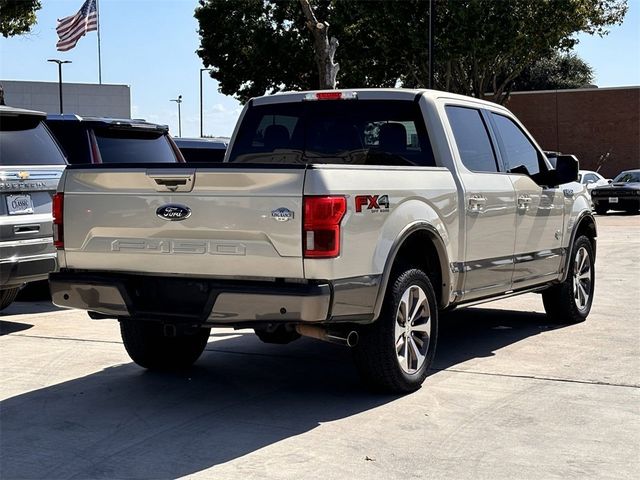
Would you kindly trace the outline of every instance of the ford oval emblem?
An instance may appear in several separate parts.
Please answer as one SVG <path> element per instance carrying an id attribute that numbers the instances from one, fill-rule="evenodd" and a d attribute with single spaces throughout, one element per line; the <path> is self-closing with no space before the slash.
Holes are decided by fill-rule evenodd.
<path id="1" fill-rule="evenodd" d="M 180 221 L 185 219 L 189 217 L 192 213 L 190 208 L 186 206 L 177 204 L 169 204 L 159 207 L 156 211 L 156 215 L 161 218 L 171 221 Z"/>
<path id="2" fill-rule="evenodd" d="M 286 208 L 282 207 L 271 212 L 271 217 L 275 220 L 280 222 L 284 222 L 289 221 L 289 220 L 294 218 L 294 212 Z"/>

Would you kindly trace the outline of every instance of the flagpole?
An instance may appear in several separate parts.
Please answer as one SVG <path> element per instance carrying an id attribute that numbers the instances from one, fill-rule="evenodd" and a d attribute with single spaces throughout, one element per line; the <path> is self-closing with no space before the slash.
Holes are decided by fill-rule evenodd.
<path id="1" fill-rule="evenodd" d="M 100 28 L 100 23 L 99 4 L 99 0 L 96 0 L 96 9 L 97 31 L 98 53 L 98 60 L 99 80 L 99 84 L 102 84 L 102 80 L 101 57 L 101 51 Z"/>

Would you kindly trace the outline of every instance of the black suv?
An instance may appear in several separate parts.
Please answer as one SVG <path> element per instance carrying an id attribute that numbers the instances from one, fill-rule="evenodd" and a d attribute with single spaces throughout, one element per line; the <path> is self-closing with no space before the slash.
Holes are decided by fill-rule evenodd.
<path id="1" fill-rule="evenodd" d="M 47 115 L 46 123 L 67 155 L 67 159 L 70 164 L 133 163 L 168 163 L 185 162 L 182 155 L 169 134 L 167 126 L 155 124 L 141 120 L 101 118 L 66 114 L 62 115 Z"/>
<path id="2" fill-rule="evenodd" d="M 173 139 L 180 150 L 187 163 L 219 163 L 223 161 L 228 144 L 229 139 L 219 138 L 183 138 L 180 137 Z"/>
<path id="3" fill-rule="evenodd" d="M 16 297 L 21 287 L 27 283 L 47 279 L 49 272 L 56 268 L 56 250 L 53 243 L 52 226 L 52 196 L 55 191 L 66 164 L 63 154 L 43 122 L 45 113 L 4 106 L 0 106 L 0 311 L 8 306 Z"/>

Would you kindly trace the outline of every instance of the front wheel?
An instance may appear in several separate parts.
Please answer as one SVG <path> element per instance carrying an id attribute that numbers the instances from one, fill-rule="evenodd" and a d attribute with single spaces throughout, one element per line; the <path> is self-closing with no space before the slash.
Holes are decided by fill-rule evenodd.
<path id="1" fill-rule="evenodd" d="M 354 357 L 357 367 L 365 382 L 376 389 L 397 393 L 410 392 L 419 389 L 426 377 L 435 355 L 438 330 L 438 314 L 436 297 L 428 276 L 419 269 L 409 269 L 398 274 L 393 277 L 386 295 L 381 315 L 376 322 L 362 329 L 360 342 L 354 349 Z"/>
<path id="2" fill-rule="evenodd" d="M 591 309 L 595 288 L 595 276 L 594 253 L 592 245 L 587 236 L 581 236 L 575 240 L 571 252 L 572 256 L 566 278 L 564 282 L 544 290 L 542 296 L 544 307 L 547 314 L 553 321 L 560 323 L 579 323 L 586 319 Z"/>
<path id="3" fill-rule="evenodd" d="M 206 346 L 210 333 L 210 328 L 199 328 L 192 332 L 178 332 L 173 336 L 166 336 L 161 323 L 124 319 L 120 321 L 121 336 L 126 350 L 132 360 L 139 365 L 150 370 L 176 370 L 188 368 L 199 358 Z"/>

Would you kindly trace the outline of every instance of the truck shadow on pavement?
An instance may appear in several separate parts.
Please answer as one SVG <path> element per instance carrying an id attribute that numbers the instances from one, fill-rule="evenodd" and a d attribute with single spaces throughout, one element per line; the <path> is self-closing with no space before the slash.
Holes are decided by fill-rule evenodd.
<path id="1" fill-rule="evenodd" d="M 107 368 L 95 373 L 8 399 L 0 403 L 0 470 L 3 478 L 145 478 L 164 479 L 189 475 L 258 451 L 267 446 L 313 430 L 324 422 L 338 421 L 394 401 L 400 397 L 367 392 L 360 384 L 347 349 L 305 339 L 283 347 L 261 344 L 253 334 L 226 337 L 212 336 L 206 352 L 189 373 L 157 374 L 147 372 L 130 363 Z M 497 310 L 470 309 L 450 314 L 443 324 L 435 368 L 443 369 L 473 358 L 493 355 L 496 350 L 548 329 L 545 315 Z M 291 444 L 290 461 L 302 462 L 308 453 L 298 444 Z M 91 348 L 85 342 L 80 348 Z M 336 442 L 349 442 L 337 437 Z"/>

